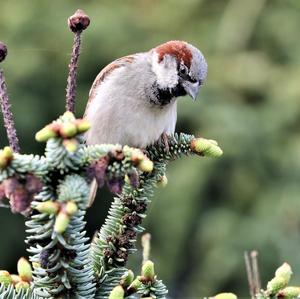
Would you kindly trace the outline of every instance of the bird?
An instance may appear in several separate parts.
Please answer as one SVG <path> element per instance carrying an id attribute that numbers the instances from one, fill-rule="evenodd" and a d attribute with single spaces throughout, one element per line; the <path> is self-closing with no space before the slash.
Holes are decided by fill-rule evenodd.
<path id="1" fill-rule="evenodd" d="M 159 140 L 161 136 L 172 135 L 175 131 L 177 116 L 177 98 L 188 94 L 194 101 L 207 76 L 207 64 L 203 54 L 199 49 L 185 41 L 173 40 L 157 46 L 148 51 L 130 55 L 117 59 L 102 69 L 95 79 L 90 90 L 84 117 L 91 125 L 90 130 L 84 136 L 87 145 L 104 144 L 117 144 L 140 148 L 145 148 Z"/>
<path id="2" fill-rule="evenodd" d="M 130 55 L 120 58 L 107 65 L 96 77 L 89 92 L 89 97 L 84 115 L 84 118 L 90 122 L 92 128 L 85 134 L 85 140 L 88 145 L 108 143 L 143 148 L 157 141 L 164 132 L 168 135 L 174 134 L 177 117 L 177 104 L 176 99 L 181 96 L 189 95 L 195 100 L 200 89 L 207 75 L 207 64 L 203 54 L 195 46 L 183 41 L 169 41 L 154 48 L 147 52 Z"/>

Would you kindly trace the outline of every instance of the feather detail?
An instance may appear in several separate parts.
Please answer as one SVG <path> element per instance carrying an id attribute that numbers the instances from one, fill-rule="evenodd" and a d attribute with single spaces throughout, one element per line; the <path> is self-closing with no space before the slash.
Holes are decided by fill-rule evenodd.
<path id="1" fill-rule="evenodd" d="M 93 83 L 89 93 L 89 97 L 84 115 L 85 118 L 85 116 L 91 101 L 95 98 L 96 94 L 96 91 L 99 86 L 114 70 L 127 65 L 133 62 L 135 58 L 134 55 L 128 55 L 115 60 L 102 69 L 98 75 L 96 77 Z"/>

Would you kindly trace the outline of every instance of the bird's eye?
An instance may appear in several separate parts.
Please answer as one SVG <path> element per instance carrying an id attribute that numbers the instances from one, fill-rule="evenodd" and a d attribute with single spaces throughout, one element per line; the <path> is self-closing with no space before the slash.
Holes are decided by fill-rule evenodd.
<path id="1" fill-rule="evenodd" d="M 192 78 L 189 74 L 188 68 L 184 66 L 181 66 L 179 70 L 179 74 L 181 78 L 188 81 L 192 83 L 196 83 L 197 81 L 196 79 Z"/>
<path id="2" fill-rule="evenodd" d="M 186 67 L 181 67 L 179 70 L 179 72 L 181 76 L 185 76 L 188 75 L 188 71 Z"/>

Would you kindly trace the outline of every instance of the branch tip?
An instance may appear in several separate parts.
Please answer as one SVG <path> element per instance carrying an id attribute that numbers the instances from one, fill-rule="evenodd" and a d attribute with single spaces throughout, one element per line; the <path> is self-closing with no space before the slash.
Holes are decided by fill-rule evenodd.
<path id="1" fill-rule="evenodd" d="M 10 106 L 8 96 L 7 89 L 3 72 L 0 68 L 0 104 L 3 116 L 4 124 L 9 142 L 9 144 L 15 153 L 20 151 L 19 143 L 13 118 L 13 115 L 10 109 Z M 2 43 L 0 43 L 0 62 L 3 61 L 7 53 L 7 51 L 6 46 Z"/>
<path id="2" fill-rule="evenodd" d="M 7 55 L 7 47 L 4 43 L 0 41 L 0 62 L 4 61 Z"/>
<path id="3" fill-rule="evenodd" d="M 90 20 L 83 10 L 78 9 L 73 15 L 68 18 L 68 25 L 71 31 L 75 33 L 73 45 L 72 54 L 69 66 L 69 72 L 67 81 L 66 94 L 66 110 L 68 111 L 75 112 L 76 83 L 77 71 L 78 64 L 78 60 L 80 52 L 81 39 L 81 35 L 82 31 L 86 29 L 90 25 Z"/>
<path id="4" fill-rule="evenodd" d="M 89 16 L 83 11 L 84 10 L 78 9 L 73 15 L 68 18 L 68 25 L 71 31 L 75 33 L 77 32 L 81 32 L 86 29 L 89 25 L 90 24 L 90 20 Z"/>

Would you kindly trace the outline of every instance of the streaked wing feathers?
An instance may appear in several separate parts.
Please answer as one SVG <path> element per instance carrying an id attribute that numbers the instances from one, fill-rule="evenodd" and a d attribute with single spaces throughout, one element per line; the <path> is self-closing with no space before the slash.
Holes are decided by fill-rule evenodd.
<path id="1" fill-rule="evenodd" d="M 86 107 L 86 111 L 91 101 L 95 98 L 96 92 L 96 91 L 99 86 L 114 70 L 127 65 L 127 64 L 132 63 L 135 58 L 135 56 L 134 55 L 130 55 L 118 59 L 112 62 L 102 69 L 95 79 L 90 90 L 88 102 Z"/>

